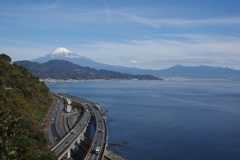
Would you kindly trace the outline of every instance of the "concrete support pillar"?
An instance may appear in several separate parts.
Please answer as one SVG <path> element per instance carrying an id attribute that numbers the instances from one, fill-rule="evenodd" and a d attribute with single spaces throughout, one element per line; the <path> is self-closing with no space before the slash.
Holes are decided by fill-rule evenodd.
<path id="1" fill-rule="evenodd" d="M 70 158 L 71 157 L 70 150 L 67 152 L 67 158 Z"/>
<path id="2" fill-rule="evenodd" d="M 80 136 L 77 140 L 78 145 L 79 144 L 81 139 Z"/>
<path id="3" fill-rule="evenodd" d="M 84 134 L 82 132 L 79 137 L 79 142 L 80 140 L 80 139 L 84 139 Z"/>

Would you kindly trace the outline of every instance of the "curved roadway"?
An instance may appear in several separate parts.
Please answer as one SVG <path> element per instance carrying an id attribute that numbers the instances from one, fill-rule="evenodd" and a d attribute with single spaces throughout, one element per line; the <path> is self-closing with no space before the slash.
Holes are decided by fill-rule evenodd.
<path id="1" fill-rule="evenodd" d="M 63 127 L 62 122 L 63 110 L 64 106 L 62 98 L 58 101 L 58 107 L 56 107 L 56 110 L 53 117 L 51 121 L 51 128 L 52 134 L 55 140 L 58 141 L 66 135 L 66 132 L 63 131 L 65 131 Z"/>
<path id="2" fill-rule="evenodd" d="M 83 133 L 83 132 L 90 121 L 91 117 L 91 111 L 94 116 L 96 121 L 96 129 L 93 141 L 88 153 L 87 154 L 85 160 L 91 159 L 92 160 L 97 160 L 102 159 L 105 149 L 107 142 L 107 130 L 105 121 L 102 115 L 98 109 L 93 102 L 81 98 L 73 97 L 75 96 L 63 95 L 61 94 L 60 96 L 66 97 L 78 102 L 82 103 L 84 107 L 84 112 L 82 117 L 78 124 L 67 134 L 63 132 L 66 131 L 63 129 L 62 120 L 63 108 L 63 104 L 62 97 L 60 102 L 59 103 L 59 107 L 55 112 L 54 117 L 52 121 L 51 128 L 53 136 L 59 141 L 51 150 L 51 151 L 55 152 L 59 159 L 65 155 L 70 149 L 74 148 L 74 145 L 79 138 L 80 134 Z M 98 153 L 96 153 L 96 148 L 100 148 Z"/>
<path id="3" fill-rule="evenodd" d="M 87 156 L 86 159 L 93 160 L 97 160 L 102 159 L 105 150 L 107 138 L 107 131 L 105 123 L 105 120 L 104 120 L 102 115 L 94 104 L 90 103 L 86 104 L 90 107 L 95 117 L 96 123 L 96 129 L 93 141 L 92 147 L 89 149 L 91 150 Z M 96 153 L 97 146 L 99 149 L 100 147 L 99 153 Z"/>
<path id="4" fill-rule="evenodd" d="M 61 127 L 63 127 L 62 121 L 62 117 L 61 119 L 63 113 L 60 111 L 63 111 L 63 105 L 59 104 L 59 108 L 56 111 L 53 119 L 53 123 L 51 125 L 52 133 L 55 137 L 56 138 L 63 138 L 50 150 L 53 151 L 59 157 L 61 156 L 70 149 L 73 148 L 74 145 L 78 139 L 80 135 L 84 130 L 90 121 L 91 117 L 88 106 L 85 106 L 84 108 L 84 112 L 82 117 L 78 124 L 67 134 L 66 134 L 64 138 L 60 137 L 65 135 L 62 134 Z"/>
<path id="5" fill-rule="evenodd" d="M 76 142 L 80 135 L 84 130 L 88 123 L 89 123 L 90 119 L 91 116 L 89 112 L 84 112 L 84 114 L 81 120 L 80 121 L 73 130 L 66 135 L 52 150 L 53 151 L 59 156 L 64 153 L 64 152 L 70 148 L 72 148 Z"/>

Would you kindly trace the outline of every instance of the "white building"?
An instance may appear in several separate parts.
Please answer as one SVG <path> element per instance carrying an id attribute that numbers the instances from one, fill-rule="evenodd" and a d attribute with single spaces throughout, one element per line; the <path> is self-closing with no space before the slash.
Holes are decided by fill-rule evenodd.
<path id="1" fill-rule="evenodd" d="M 70 113 L 72 109 L 71 105 L 67 105 L 66 111 L 69 113 L 69 111 Z"/>
<path id="2" fill-rule="evenodd" d="M 72 109 L 71 104 L 71 99 L 68 99 L 67 97 L 67 102 L 68 104 L 66 110 L 66 112 L 69 112 L 67 113 L 71 112 Z"/>
<path id="3" fill-rule="evenodd" d="M 67 98 L 68 105 L 72 104 L 71 103 L 71 99 L 69 99 Z"/>

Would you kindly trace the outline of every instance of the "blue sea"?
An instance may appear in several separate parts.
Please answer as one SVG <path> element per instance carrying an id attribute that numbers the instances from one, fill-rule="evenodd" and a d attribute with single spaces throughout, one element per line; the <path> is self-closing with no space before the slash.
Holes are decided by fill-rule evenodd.
<path id="1" fill-rule="evenodd" d="M 108 81 L 106 82 L 82 82 L 64 83 L 48 84 L 52 92 L 61 93 L 66 93 L 93 101 L 100 104 L 109 110 L 106 114 L 108 122 L 109 148 L 113 150 L 123 157 L 130 160 L 240 160 L 240 83 L 234 82 L 163 82 L 141 81 Z M 110 145 L 111 142 L 116 142 L 122 144 L 122 146 L 114 146 Z M 122 142 L 127 140 L 128 144 Z"/>

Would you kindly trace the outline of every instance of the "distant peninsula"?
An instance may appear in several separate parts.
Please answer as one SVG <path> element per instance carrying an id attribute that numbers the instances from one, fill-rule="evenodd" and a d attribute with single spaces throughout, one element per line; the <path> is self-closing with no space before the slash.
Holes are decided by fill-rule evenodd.
<path id="1" fill-rule="evenodd" d="M 22 66 L 26 68 L 34 75 L 42 79 L 46 79 L 48 78 L 53 79 L 70 80 L 68 79 L 79 80 L 111 80 L 115 79 L 120 80 L 162 80 L 152 75 L 135 75 L 117 72 L 105 70 L 104 69 L 98 70 L 93 68 L 87 67 L 83 67 L 79 65 L 63 60 L 50 60 L 50 61 L 43 63 L 34 62 L 28 61 L 19 61 L 13 62 L 17 65 Z"/>

